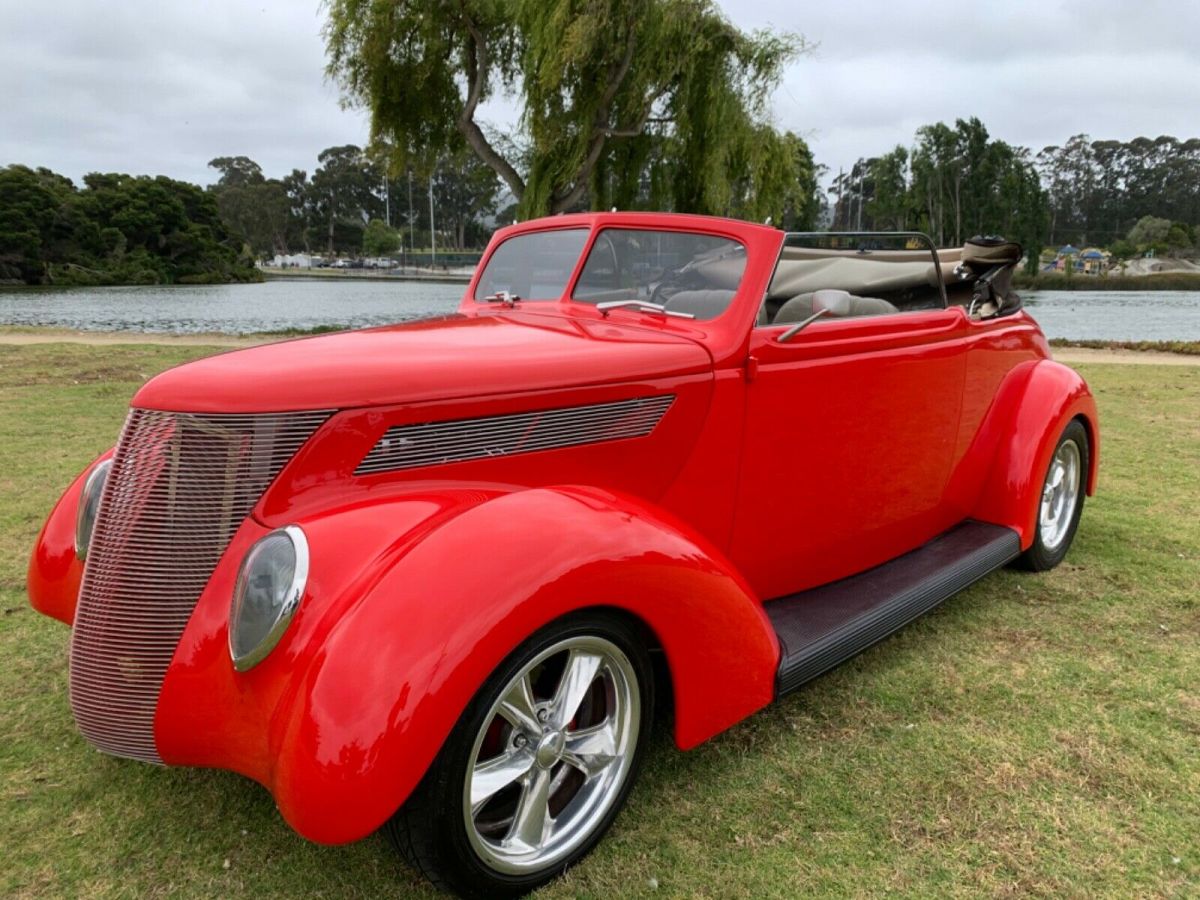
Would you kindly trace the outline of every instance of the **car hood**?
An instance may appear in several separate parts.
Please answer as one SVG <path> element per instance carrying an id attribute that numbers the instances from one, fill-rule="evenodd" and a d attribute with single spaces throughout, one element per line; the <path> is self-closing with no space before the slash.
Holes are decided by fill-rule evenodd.
<path id="1" fill-rule="evenodd" d="M 171 369 L 148 381 L 132 400 L 135 407 L 180 412 L 241 413 L 362 407 L 619 382 L 694 373 L 712 367 L 706 348 L 688 338 L 603 320 L 511 311 L 497 314 L 463 315 L 288 341 L 220 354 Z"/>

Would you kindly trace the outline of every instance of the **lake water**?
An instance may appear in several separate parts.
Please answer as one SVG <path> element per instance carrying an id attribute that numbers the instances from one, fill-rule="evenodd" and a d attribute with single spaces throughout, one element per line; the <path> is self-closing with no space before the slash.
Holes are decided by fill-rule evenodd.
<path id="1" fill-rule="evenodd" d="M 359 327 L 402 321 L 453 311 L 465 289 L 465 285 L 395 281 L 345 281 L 296 279 L 244 285 L 196 286 L 152 286 L 105 288 L 21 288 L 0 290 L 0 324 L 62 327 L 82 330 L 198 333 L 203 332 L 243 333 L 335 325 Z M 1049 337 L 1112 340 L 1200 340 L 1200 292 L 1155 292 L 1049 291 L 1024 294 L 1025 303 Z"/>

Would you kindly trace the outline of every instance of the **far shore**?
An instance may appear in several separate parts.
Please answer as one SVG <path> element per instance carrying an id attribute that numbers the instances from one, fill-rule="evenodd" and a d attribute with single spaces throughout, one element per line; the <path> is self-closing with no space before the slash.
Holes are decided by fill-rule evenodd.
<path id="1" fill-rule="evenodd" d="M 470 281 L 471 271 L 455 269 L 445 271 L 425 269 L 407 269 L 398 271 L 393 274 L 387 271 L 359 269 L 307 268 L 294 267 L 280 268 L 262 266 L 258 269 L 269 279 L 336 279 L 378 281 L 409 281 L 466 284 Z"/>
<path id="2" fill-rule="evenodd" d="M 87 331 L 47 327 L 17 326 L 0 326 L 0 345 L 17 346 L 68 344 L 99 346 L 144 345 L 178 345 L 220 348 L 240 348 L 329 333 L 331 328 L 240 335 L 217 333 L 180 333 Z M 1071 365 L 1088 363 L 1187 366 L 1200 366 L 1200 342 L 1138 342 L 1122 346 L 1120 342 L 1069 341 L 1057 338 L 1053 343 L 1053 355 L 1056 360 Z"/>

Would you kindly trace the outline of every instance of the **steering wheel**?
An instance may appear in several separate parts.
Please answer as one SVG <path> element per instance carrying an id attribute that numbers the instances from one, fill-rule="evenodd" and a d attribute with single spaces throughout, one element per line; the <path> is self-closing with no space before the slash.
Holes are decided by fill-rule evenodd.
<path id="1" fill-rule="evenodd" d="M 650 302 L 662 305 L 669 301 L 670 296 L 682 290 L 703 285 L 703 278 L 697 273 L 680 268 L 668 270 L 651 293 Z M 664 292 L 669 290 L 670 294 L 664 297 Z"/>

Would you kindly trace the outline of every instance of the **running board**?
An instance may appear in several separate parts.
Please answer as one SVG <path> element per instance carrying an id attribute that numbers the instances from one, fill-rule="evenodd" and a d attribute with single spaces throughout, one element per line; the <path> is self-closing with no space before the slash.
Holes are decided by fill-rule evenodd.
<path id="1" fill-rule="evenodd" d="M 1021 549 L 1018 533 L 1009 528 L 967 520 L 912 552 L 868 571 L 825 585 L 769 602 L 763 606 L 779 637 L 781 652 L 776 688 L 778 696 L 789 692 L 855 656 L 1019 555 Z"/>

